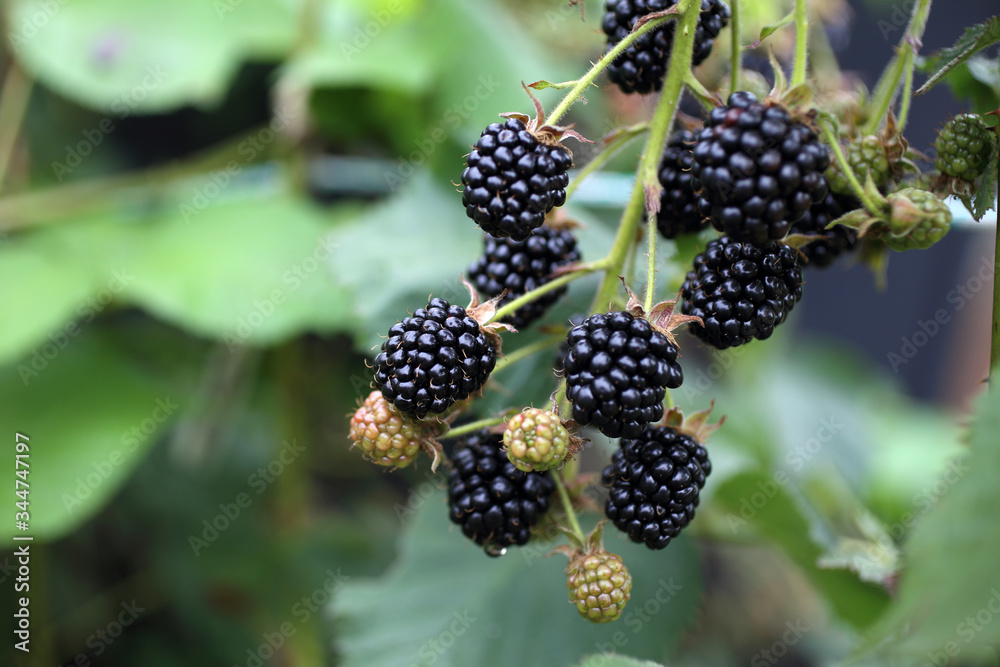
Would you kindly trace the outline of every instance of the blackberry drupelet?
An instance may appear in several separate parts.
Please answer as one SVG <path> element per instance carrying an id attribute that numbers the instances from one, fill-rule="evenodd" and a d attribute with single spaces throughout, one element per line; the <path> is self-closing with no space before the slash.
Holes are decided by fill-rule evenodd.
<path id="1" fill-rule="evenodd" d="M 663 549 L 692 519 L 699 501 L 699 494 L 711 469 L 707 449 L 693 438 L 672 428 L 648 426 L 636 439 L 623 439 L 618 450 L 613 454 L 611 464 L 603 470 L 602 480 L 609 488 L 609 495 L 605 505 L 605 515 L 635 543 L 644 543 L 651 549 Z"/>
<path id="2" fill-rule="evenodd" d="M 460 178 L 464 186 L 463 199 L 467 215 L 486 232 L 495 237 L 525 240 L 533 230 L 541 226 L 549 210 L 565 203 L 568 174 L 572 159 L 568 150 L 557 144 L 544 143 L 528 130 L 522 121 L 511 118 L 502 123 L 491 123 L 484 131 L 467 158 L 467 165 Z"/>
<path id="3" fill-rule="evenodd" d="M 565 339 L 559 342 L 556 357 L 553 366 L 554 373 L 560 377 L 564 374 L 565 368 L 565 359 L 569 349 L 569 342 Z M 570 328 L 580 325 L 587 320 L 589 315 L 579 313 L 572 315 L 569 319 Z"/>
<path id="4" fill-rule="evenodd" d="M 484 239 L 484 253 L 468 269 L 470 280 L 481 295 L 494 298 L 507 290 L 498 306 L 502 306 L 546 283 L 557 269 L 580 260 L 575 236 L 569 231 L 558 231 L 547 226 L 543 226 L 533 231 L 526 240 L 498 239 L 488 236 Z M 552 291 L 518 309 L 511 315 L 501 320 L 518 329 L 526 327 L 539 318 L 566 292 L 567 288 L 563 287 Z"/>
<path id="5" fill-rule="evenodd" d="M 648 93 L 661 90 L 673 42 L 675 23 L 671 22 L 641 36 L 607 68 L 609 79 L 619 87 L 623 93 Z M 602 28 L 608 39 L 606 53 L 632 32 L 635 21 L 651 13 L 668 9 L 676 4 L 676 0 L 607 0 L 602 23 Z M 730 7 L 720 0 L 702 0 L 700 14 L 697 24 L 691 65 L 696 66 L 705 60 L 710 54 L 714 40 L 730 20 Z"/>
<path id="6" fill-rule="evenodd" d="M 666 389 L 679 387 L 683 380 L 682 369 L 677 362 L 678 348 L 663 333 L 656 331 L 648 321 L 623 311 L 593 315 L 569 332 L 567 338 L 569 349 L 565 359 L 565 372 L 568 400 L 573 404 L 573 420 L 582 425 L 593 425 L 609 437 L 637 437 L 644 426 L 661 418 L 663 413 L 662 403 Z"/>
<path id="7" fill-rule="evenodd" d="M 688 273 L 682 288 L 684 314 L 702 317 L 704 328 L 693 322 L 690 330 L 705 342 L 719 349 L 741 345 L 755 338 L 766 339 L 772 334 L 775 327 L 783 322 L 802 294 L 802 273 L 797 261 L 796 251 L 790 247 L 773 242 L 762 248 L 722 236 L 708 244 L 705 250 L 695 257 L 693 270 Z"/>
<path id="8" fill-rule="evenodd" d="M 389 329 L 388 336 L 374 362 L 375 386 L 404 415 L 422 419 L 429 413 L 437 414 L 445 411 L 458 400 L 463 400 L 480 389 L 495 366 L 496 350 L 493 336 L 482 330 L 479 324 L 461 306 L 453 306 L 443 299 L 434 297 L 428 304 Z"/>
<path id="9" fill-rule="evenodd" d="M 658 174 L 659 181 L 663 189 L 660 200 L 660 210 L 657 216 L 657 228 L 666 239 L 673 239 L 680 235 L 697 233 L 708 226 L 708 220 L 699 213 L 696 198 L 691 185 L 691 168 L 694 161 L 693 150 L 695 135 L 686 130 L 679 130 L 670 137 L 662 156 Z"/>
<path id="10" fill-rule="evenodd" d="M 831 192 L 820 202 L 813 205 L 800 220 L 792 226 L 791 233 L 822 237 L 805 245 L 799 249 L 808 261 L 806 266 L 827 267 L 841 255 L 850 251 L 857 245 L 857 234 L 853 229 L 840 225 L 827 229 L 829 224 L 847 213 L 860 207 L 860 203 L 852 197 L 835 194 Z"/>
<path id="11" fill-rule="evenodd" d="M 944 174 L 967 181 L 976 181 L 982 173 L 992 156 L 996 141 L 996 134 L 986 124 L 981 116 L 974 114 L 962 114 L 948 121 L 938 134 L 935 141 L 936 156 L 935 167 Z"/>
<path id="12" fill-rule="evenodd" d="M 501 436 L 482 430 L 465 436 L 452 457 L 453 468 L 449 475 L 448 486 L 450 520 L 460 526 L 465 535 L 483 547 L 489 556 L 499 556 L 507 546 L 526 544 L 530 537 L 530 529 L 549 508 L 550 497 L 555 487 L 548 473 L 526 472 L 519 470 L 509 461 L 503 450 Z"/>
<path id="13" fill-rule="evenodd" d="M 785 236 L 794 222 L 798 221 L 813 204 L 824 199 L 829 189 L 823 172 L 829 167 L 829 153 L 810 128 L 792 118 L 787 110 L 780 106 L 760 103 L 752 93 L 737 91 L 729 96 L 727 106 L 714 109 L 709 116 L 693 150 L 692 187 L 698 195 L 699 213 L 710 217 L 713 227 L 735 240 L 762 245 Z"/>
<path id="14" fill-rule="evenodd" d="M 410 464 L 421 451 L 422 435 L 418 426 L 408 421 L 377 391 L 372 391 L 363 403 L 351 417 L 349 439 L 362 450 L 366 458 L 378 465 L 389 467 L 403 468 Z"/>

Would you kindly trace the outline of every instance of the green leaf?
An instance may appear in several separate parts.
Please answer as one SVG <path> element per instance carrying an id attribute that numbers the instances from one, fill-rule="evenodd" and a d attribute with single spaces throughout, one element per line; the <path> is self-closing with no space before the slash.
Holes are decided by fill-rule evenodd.
<path id="1" fill-rule="evenodd" d="M 81 104 L 110 113 L 112 118 L 123 118 L 131 114 L 169 111 L 187 104 L 212 105 L 222 97 L 241 64 L 248 59 L 279 59 L 290 49 L 296 32 L 298 18 L 292 4 L 276 0 L 257 0 L 250 2 L 191 0 L 79 0 L 72 2 L 44 0 L 30 0 L 10 5 L 8 44 L 32 76 L 61 94 Z"/>
<path id="2" fill-rule="evenodd" d="M 1000 107 L 1000 61 L 996 58 L 987 58 L 981 55 L 976 55 L 949 71 L 942 80 L 950 89 L 952 93 L 957 99 L 971 101 L 971 111 L 975 113 L 986 113 Z M 920 72 L 928 72 L 934 63 L 927 59 L 918 60 Z"/>
<path id="3" fill-rule="evenodd" d="M 979 186 L 973 195 L 971 212 L 975 220 L 981 220 L 986 212 L 997 207 L 997 194 L 998 172 L 1000 168 L 1000 161 L 998 161 L 999 148 L 995 132 L 992 136 L 992 152 L 986 163 L 986 170 L 980 178 Z"/>
<path id="4" fill-rule="evenodd" d="M 0 418 L 7 427 L 12 451 L 15 431 L 29 436 L 29 530 L 24 533 L 38 540 L 55 540 L 95 514 L 120 487 L 160 433 L 181 411 L 184 392 L 174 377 L 148 374 L 92 329 L 88 329 L 42 366 L 36 366 L 27 386 L 22 382 L 18 369 L 9 364 L 0 375 Z M 4 462 L 6 479 L 13 480 L 14 451 Z M 4 535 L 16 534 L 12 519 L 3 530 Z M 31 366 L 30 358 L 20 362 Z"/>
<path id="5" fill-rule="evenodd" d="M 952 656 L 1000 642 L 1000 623 L 995 622 L 1000 610 L 1000 572 L 996 565 L 996 554 L 1000 552 L 1000 531 L 996 531 L 996 518 L 1000 510 L 1000 488 L 996 483 L 996 472 L 1000 467 L 1000 452 L 996 435 L 1000 430 L 1000 392 L 984 393 L 979 402 L 967 456 L 954 462 L 942 475 L 935 489 L 940 500 L 916 526 L 904 549 L 904 569 L 901 576 L 897 603 L 876 626 L 866 642 L 870 653 L 883 653 L 924 658 L 927 653 L 945 651 Z"/>
<path id="6" fill-rule="evenodd" d="M 791 24 L 794 20 L 794 9 L 777 22 L 764 26 L 761 30 L 757 40 L 745 48 L 748 50 L 756 49 L 773 33 Z"/>
<path id="7" fill-rule="evenodd" d="M 621 619 L 613 623 L 596 626 L 581 618 L 567 600 L 563 556 L 544 557 L 555 544 L 542 542 L 511 549 L 500 559 L 490 559 L 449 521 L 443 492 L 419 498 L 420 507 L 403 537 L 398 561 L 382 579 L 349 581 L 333 604 L 338 639 L 337 648 L 344 666 L 387 664 L 456 665 L 573 665 L 587 654 L 625 651 L 643 658 L 664 660 L 676 646 L 681 632 L 694 620 L 702 586 L 694 545 L 682 536 L 666 550 L 658 553 L 609 534 L 605 547 L 621 555 L 633 577 L 632 596 Z"/>
<path id="8" fill-rule="evenodd" d="M 935 85 L 943 76 L 981 50 L 1000 41 L 1000 15 L 989 18 L 984 22 L 968 28 L 963 34 L 952 46 L 942 50 L 934 55 L 934 73 L 914 94 L 921 95 Z"/>
<path id="9" fill-rule="evenodd" d="M 597 654 L 586 657 L 580 664 L 579 667 L 664 667 L 659 663 L 635 659 L 630 657 L 612 654 Z"/>

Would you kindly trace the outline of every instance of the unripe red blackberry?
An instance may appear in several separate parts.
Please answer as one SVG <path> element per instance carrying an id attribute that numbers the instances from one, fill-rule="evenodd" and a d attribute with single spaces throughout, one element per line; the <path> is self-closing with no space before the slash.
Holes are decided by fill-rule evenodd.
<path id="1" fill-rule="evenodd" d="M 466 399 L 482 387 L 496 363 L 496 345 L 494 336 L 486 332 L 462 307 L 452 305 L 442 298 L 433 298 L 428 304 L 389 329 L 388 336 L 374 362 L 375 384 L 385 398 L 404 414 L 419 419 L 426 417 L 428 413 L 441 414 L 457 401 Z"/>
<path id="2" fill-rule="evenodd" d="M 944 174 L 967 181 L 975 181 L 982 175 L 984 168 L 993 157 L 996 141 L 996 134 L 986 124 L 981 116 L 974 114 L 962 114 L 948 121 L 938 134 L 935 141 L 936 156 L 935 167 Z"/>
<path id="3" fill-rule="evenodd" d="M 660 198 L 660 209 L 657 215 L 657 228 L 665 238 L 672 239 L 681 235 L 697 233 L 708 226 L 709 221 L 698 212 L 697 198 L 692 189 L 691 167 L 694 161 L 693 152 L 695 135 L 686 130 L 678 130 L 670 137 L 661 159 L 658 175 L 659 181 L 663 189 Z"/>
<path id="4" fill-rule="evenodd" d="M 693 270 L 688 273 L 682 287 L 683 313 L 703 318 L 704 326 L 693 323 L 690 330 L 705 342 L 719 349 L 741 345 L 753 339 L 766 339 L 772 334 L 775 327 L 783 322 L 802 294 L 802 276 L 795 250 L 788 246 L 773 242 L 762 248 L 722 236 L 708 244 L 703 252 L 695 257 Z"/>
<path id="5" fill-rule="evenodd" d="M 648 93 L 661 90 L 673 42 L 675 22 L 670 22 L 641 36 L 607 68 L 609 79 L 625 93 Z M 676 0 L 607 0 L 601 27 L 608 38 L 606 51 L 609 51 L 629 34 L 637 20 L 651 13 L 668 9 L 676 4 Z M 691 65 L 698 65 L 709 56 L 715 39 L 728 23 L 730 16 L 729 6 L 720 0 L 701 0 L 701 8 L 695 34 Z"/>
<path id="6" fill-rule="evenodd" d="M 562 424 L 558 415 L 553 412 L 535 408 L 529 408 L 509 419 L 503 434 L 503 439 L 508 459 L 520 470 L 527 472 L 548 470 L 560 466 L 569 454 L 570 434 Z"/>
<path id="7" fill-rule="evenodd" d="M 677 361 L 678 349 L 663 333 L 656 331 L 648 321 L 623 311 L 604 314 L 596 314 L 571 330 L 566 338 L 569 348 L 565 363 L 566 394 L 573 407 L 573 420 L 582 425 L 592 425 L 609 437 L 636 437 L 645 425 L 662 418 L 665 389 L 680 387 L 684 375 Z"/>
<path id="8" fill-rule="evenodd" d="M 616 620 L 620 617 L 630 596 L 632 585 L 632 576 L 619 556 L 605 551 L 599 551 L 594 553 L 580 554 L 569 563 L 566 570 L 569 599 L 576 607 L 581 616 L 594 623 L 604 623 Z"/>
<path id="9" fill-rule="evenodd" d="M 502 437 L 484 430 L 467 435 L 460 443 L 452 458 L 453 467 L 448 480 L 449 514 L 451 521 L 459 525 L 465 535 L 483 547 L 489 556 L 499 556 L 510 545 L 524 545 L 529 541 L 531 528 L 549 508 L 551 495 L 555 487 L 548 473 L 526 472 L 517 469 L 507 458 L 502 448 Z"/>
<path id="10" fill-rule="evenodd" d="M 489 236 L 484 237 L 484 253 L 468 268 L 469 278 L 479 293 L 487 297 L 497 297 L 506 290 L 498 308 L 543 285 L 550 280 L 557 269 L 580 260 L 575 236 L 569 231 L 558 231 L 547 226 L 542 226 L 532 232 L 526 240 L 500 239 Z M 542 316 L 567 290 L 566 286 L 551 291 L 521 308 L 502 320 L 517 329 L 523 329 Z"/>
<path id="11" fill-rule="evenodd" d="M 798 249 L 807 259 L 805 266 L 826 267 L 835 261 L 837 257 L 852 250 L 857 245 L 857 234 L 853 229 L 840 225 L 827 229 L 829 224 L 847 213 L 860 207 L 860 203 L 849 196 L 837 195 L 831 192 L 824 200 L 813 205 L 802 218 L 791 227 L 791 234 L 800 234 L 820 237 L 820 239 L 812 241 Z"/>
<path id="12" fill-rule="evenodd" d="M 750 92 L 738 91 L 729 96 L 727 106 L 713 109 L 697 137 L 692 168 L 692 187 L 698 195 L 699 213 L 710 218 L 713 226 L 734 240 L 762 245 L 783 238 L 812 205 L 824 199 L 828 190 L 824 172 L 830 164 L 827 149 L 809 127 L 791 117 L 786 109 L 774 103 L 761 104 Z"/>
<path id="13" fill-rule="evenodd" d="M 525 240 L 533 230 L 542 225 L 548 211 L 565 203 L 568 174 L 572 161 L 569 151 L 560 145 L 540 141 L 521 120 L 510 118 L 503 123 L 490 123 L 469 155 L 461 179 L 464 186 L 463 199 L 467 215 L 487 233 L 495 237 Z"/>
<path id="14" fill-rule="evenodd" d="M 699 501 L 699 495 L 711 470 L 707 449 L 691 436 L 669 427 L 647 426 L 637 439 L 622 439 L 619 449 L 613 454 L 611 464 L 603 470 L 602 480 L 609 489 L 609 495 L 605 505 L 605 515 L 635 543 L 644 543 L 651 549 L 663 549 L 692 519 Z"/>
<path id="15" fill-rule="evenodd" d="M 382 466 L 402 468 L 410 464 L 419 453 L 421 448 L 421 435 L 418 426 L 412 423 L 404 417 L 377 391 L 372 391 L 358 410 L 353 414 L 350 424 L 349 437 L 363 452 L 366 457 L 374 463 Z"/>

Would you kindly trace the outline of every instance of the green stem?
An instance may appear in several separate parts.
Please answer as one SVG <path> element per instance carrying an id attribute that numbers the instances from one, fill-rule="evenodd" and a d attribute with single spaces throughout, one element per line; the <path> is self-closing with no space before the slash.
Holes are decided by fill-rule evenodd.
<path id="1" fill-rule="evenodd" d="M 475 421 L 455 428 L 450 429 L 442 435 L 437 436 L 437 439 L 442 439 L 456 437 L 502 424 L 507 421 L 506 417 L 495 417 Z"/>
<path id="2" fill-rule="evenodd" d="M 569 520 L 572 531 L 579 540 L 581 544 L 586 545 L 586 539 L 578 521 L 569 496 L 568 492 L 565 487 L 561 471 L 553 470 L 551 476 L 556 486 L 559 496 L 568 520 Z"/>
<path id="3" fill-rule="evenodd" d="M 884 71 L 877 85 L 869 107 L 873 110 L 862 130 L 863 135 L 871 135 L 877 132 L 895 98 L 906 64 L 905 50 L 913 51 L 914 45 L 919 43 L 927 22 L 931 4 L 931 0 L 920 0 L 914 9 L 909 25 L 896 48 L 894 56 Z"/>
<path id="4" fill-rule="evenodd" d="M 17 140 L 28 103 L 30 99 L 33 85 L 33 80 L 24 73 L 15 61 L 11 61 L 0 95 L 0 187 L 5 181 L 8 169 L 16 146 Z"/>
<path id="5" fill-rule="evenodd" d="M 663 26 L 668 21 L 675 17 L 672 15 L 651 20 L 625 37 L 609 51 L 582 76 L 547 118 L 545 122 L 553 126 L 568 110 L 572 104 L 578 100 L 586 88 L 593 84 L 599 74 L 640 37 L 644 34 Z"/>
<path id="6" fill-rule="evenodd" d="M 843 153 L 838 136 L 827 122 L 821 120 L 819 127 L 828 146 L 833 152 L 836 160 L 842 171 L 846 175 L 855 194 L 862 203 L 867 211 L 877 216 L 882 214 L 881 208 L 868 196 Z"/>
<path id="7" fill-rule="evenodd" d="M 498 360 L 492 373 L 493 375 L 522 360 L 540 351 L 544 350 L 553 346 L 564 340 L 565 336 L 560 335 L 547 337 L 528 345 L 521 347 L 510 354 Z"/>
<path id="8" fill-rule="evenodd" d="M 730 89 L 730 93 L 735 92 L 739 86 L 739 73 L 741 69 L 742 46 L 740 42 L 741 32 L 740 0 L 730 0 L 731 15 L 730 26 L 731 45 L 730 64 L 731 68 Z"/>
<path id="9" fill-rule="evenodd" d="M 491 320 L 495 322 L 511 314 L 519 308 L 535 300 L 545 294 L 561 287 L 573 281 L 594 271 L 604 268 L 607 263 L 603 260 L 581 265 L 578 269 L 560 276 L 517 298 L 498 309 Z"/>
<path id="10" fill-rule="evenodd" d="M 808 49 L 808 24 L 806 6 L 806 0 L 796 0 L 794 17 L 796 29 L 794 64 L 791 85 L 793 87 L 803 84 L 806 80 Z"/>
<path id="11" fill-rule="evenodd" d="M 899 132 L 902 132 L 906 124 L 912 97 L 912 88 L 915 64 L 916 55 L 913 50 L 907 50 L 904 60 L 904 85 L 900 105 L 899 119 L 897 124 Z"/>
<path id="12" fill-rule="evenodd" d="M 656 215 L 648 215 L 647 228 L 647 266 L 646 289 L 644 303 L 644 310 L 648 313 L 652 310 L 655 288 L 656 259 L 657 229 L 657 219 Z"/>
<path id="13" fill-rule="evenodd" d="M 566 197 L 568 201 L 574 192 L 586 178 L 606 164 L 615 153 L 648 129 L 648 123 L 642 122 L 624 129 L 606 144 L 607 145 L 582 168 L 576 174 L 566 189 Z"/>
<path id="14" fill-rule="evenodd" d="M 612 248 L 606 258 L 607 265 L 602 283 L 592 303 L 591 313 L 604 312 L 618 290 L 618 276 L 622 274 L 622 270 L 630 249 L 634 246 L 638 224 L 641 218 L 644 202 L 644 195 L 641 183 L 637 181 L 623 215 Z"/>

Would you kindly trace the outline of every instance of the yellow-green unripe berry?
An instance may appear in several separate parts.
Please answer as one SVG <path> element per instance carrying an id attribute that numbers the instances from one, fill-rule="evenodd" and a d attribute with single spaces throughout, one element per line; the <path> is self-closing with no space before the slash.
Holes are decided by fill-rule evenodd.
<path id="1" fill-rule="evenodd" d="M 377 465 L 401 468 L 410 464 L 421 450 L 421 437 L 418 427 L 401 415 L 382 395 L 379 391 L 373 391 L 351 418 L 349 437 L 355 444 L 361 448 L 367 458 Z"/>
<path id="2" fill-rule="evenodd" d="M 507 452 L 508 459 L 520 470 L 527 472 L 548 470 L 562 464 L 568 453 L 571 436 L 557 415 L 553 412 L 535 408 L 529 408 L 510 419 L 503 434 L 503 439 Z"/>
<path id="3" fill-rule="evenodd" d="M 883 236 L 883 240 L 888 247 L 897 251 L 928 248 L 939 240 L 948 232 L 952 218 L 951 212 L 947 205 L 932 193 L 914 188 L 906 188 L 887 197 L 891 210 L 889 226 L 892 232 Z"/>
<path id="4" fill-rule="evenodd" d="M 584 555 L 572 561 L 566 571 L 570 602 L 574 604 L 581 616 L 595 623 L 604 623 L 614 621 L 620 617 L 630 596 L 632 581 L 631 575 L 619 555 L 601 551 Z"/>

